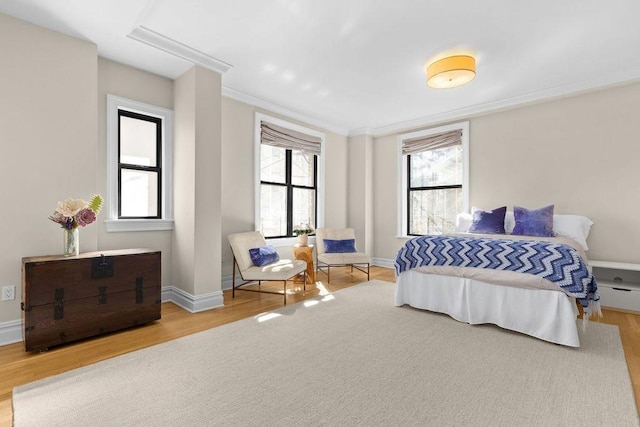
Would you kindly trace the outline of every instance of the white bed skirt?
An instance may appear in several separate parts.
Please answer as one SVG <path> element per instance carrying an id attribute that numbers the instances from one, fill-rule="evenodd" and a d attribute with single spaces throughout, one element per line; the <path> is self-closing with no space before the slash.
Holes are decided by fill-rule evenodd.
<path id="1" fill-rule="evenodd" d="M 447 314 L 459 321 L 474 324 L 491 323 L 507 329 L 523 333 L 551 342 L 573 347 L 580 347 L 577 325 L 578 310 L 574 299 L 559 291 L 531 289 L 494 285 L 471 279 L 422 273 L 411 270 L 400 274 L 396 281 L 395 305 L 399 306 L 407 304 L 413 307 Z"/>

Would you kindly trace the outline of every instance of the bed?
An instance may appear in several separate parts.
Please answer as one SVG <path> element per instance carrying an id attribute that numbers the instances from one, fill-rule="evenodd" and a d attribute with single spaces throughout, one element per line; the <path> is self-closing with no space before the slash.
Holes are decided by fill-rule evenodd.
<path id="1" fill-rule="evenodd" d="M 508 214 L 504 234 L 482 234 L 462 233 L 440 236 L 420 236 L 407 241 L 396 256 L 396 283 L 395 306 L 403 305 L 446 314 L 459 321 L 474 324 L 490 323 L 544 340 L 566 346 L 579 347 L 576 300 L 582 305 L 586 319 L 595 315 L 601 315 L 596 283 L 586 262 L 586 242 L 590 221 L 585 217 L 571 216 L 570 221 L 580 225 L 583 230 L 578 233 L 566 225 L 567 218 L 554 219 L 555 229 L 554 236 L 513 235 Z M 464 218 L 458 218 L 458 228 L 465 229 Z"/>

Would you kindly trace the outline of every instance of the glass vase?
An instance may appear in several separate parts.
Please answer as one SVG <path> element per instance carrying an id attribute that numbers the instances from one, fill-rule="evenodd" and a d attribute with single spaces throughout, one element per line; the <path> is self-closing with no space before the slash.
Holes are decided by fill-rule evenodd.
<path id="1" fill-rule="evenodd" d="M 63 254 L 65 257 L 78 256 L 79 254 L 79 229 L 75 228 L 70 230 L 65 228 L 63 231 Z"/>

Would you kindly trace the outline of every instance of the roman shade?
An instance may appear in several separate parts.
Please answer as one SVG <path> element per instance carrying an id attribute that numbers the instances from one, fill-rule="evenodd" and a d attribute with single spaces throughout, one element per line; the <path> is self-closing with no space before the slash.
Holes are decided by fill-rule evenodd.
<path id="1" fill-rule="evenodd" d="M 302 133 L 266 122 L 261 122 L 261 143 L 267 145 L 294 150 L 298 150 L 304 153 L 319 156 L 321 153 L 321 138 Z"/>
<path id="2" fill-rule="evenodd" d="M 436 149 L 449 147 L 457 145 L 461 145 L 462 130 L 456 128 L 456 130 L 444 132 L 433 135 L 404 140 L 402 143 L 402 155 L 409 155 Z"/>

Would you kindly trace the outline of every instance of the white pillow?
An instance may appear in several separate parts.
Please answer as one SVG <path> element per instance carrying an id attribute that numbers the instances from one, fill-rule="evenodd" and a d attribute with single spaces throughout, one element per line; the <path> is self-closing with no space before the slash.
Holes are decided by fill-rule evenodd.
<path id="1" fill-rule="evenodd" d="M 515 227 L 515 219 L 514 214 L 511 210 L 511 212 L 507 211 L 505 215 L 505 230 L 506 234 L 512 234 L 513 230 Z"/>
<path id="2" fill-rule="evenodd" d="M 472 223 L 473 215 L 469 213 L 459 213 L 456 217 L 456 222 L 455 231 L 459 233 L 467 233 Z"/>
<path id="3" fill-rule="evenodd" d="M 587 239 L 593 222 L 588 217 L 577 215 L 563 215 L 555 214 L 553 218 L 553 230 L 555 235 L 567 237 L 577 241 L 584 249 L 586 251 L 588 250 Z"/>

